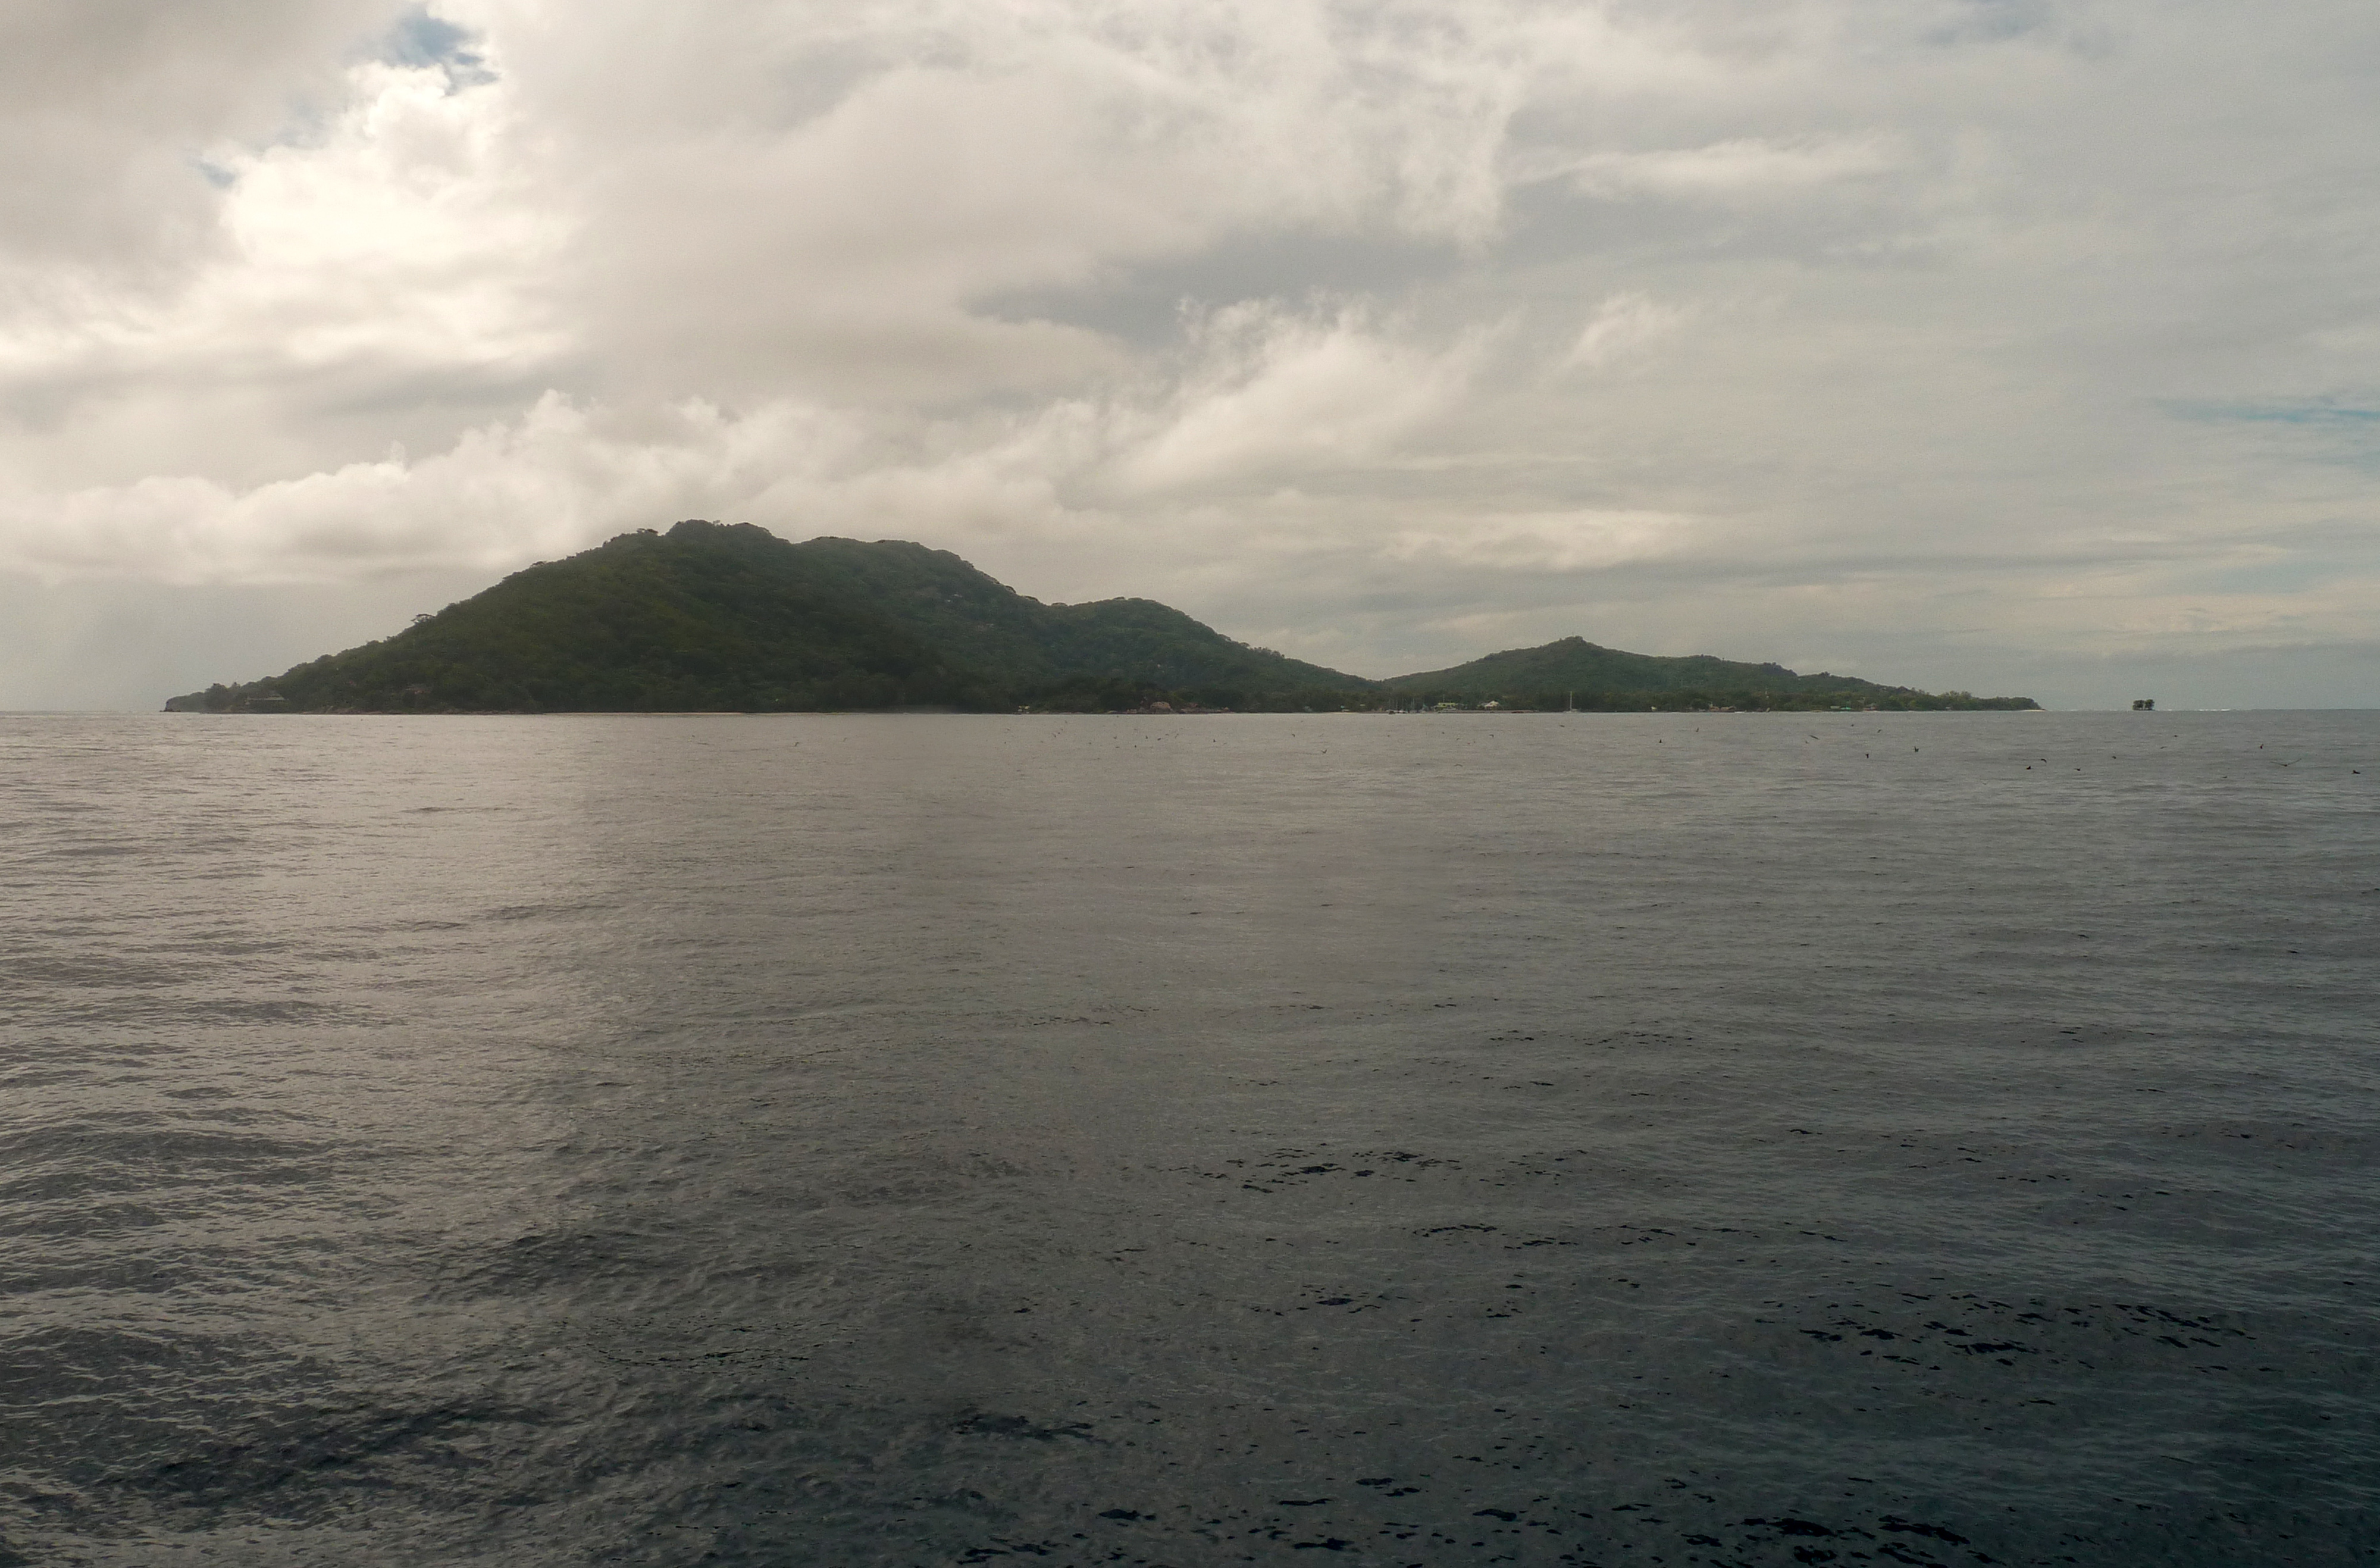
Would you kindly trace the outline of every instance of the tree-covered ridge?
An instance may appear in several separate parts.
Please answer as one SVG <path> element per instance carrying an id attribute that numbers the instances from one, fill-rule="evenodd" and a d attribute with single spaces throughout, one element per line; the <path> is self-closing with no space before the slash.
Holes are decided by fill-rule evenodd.
<path id="1" fill-rule="evenodd" d="M 1572 637 L 1537 647 L 1505 650 L 1450 669 L 1401 675 L 1381 683 L 1389 690 L 1425 704 L 1495 702 L 1499 707 L 1530 710 L 1574 708 L 1590 711 L 1817 710 L 1872 707 L 1879 710 L 2028 709 L 2038 705 L 2024 698 L 1976 698 L 1966 692 L 1933 693 L 1826 673 L 1802 675 L 1776 663 L 1748 663 L 1704 655 L 1675 657 L 1647 655 L 1609 649 Z"/>
<path id="2" fill-rule="evenodd" d="M 1253 690 L 1366 689 L 1378 684 L 1221 637 L 1182 612 L 1148 599 L 1126 598 L 1053 607 L 1050 636 L 1053 655 L 1066 675 L 1143 679 L 1175 689 L 1241 687 Z"/>
<path id="3" fill-rule="evenodd" d="M 1577 638 L 1491 655 L 1460 667 L 1373 682 L 1237 642 L 1171 607 L 1140 598 L 1053 606 L 1015 592 L 952 553 L 905 541 L 823 538 L 795 545 L 756 527 L 694 521 L 626 534 L 568 559 L 534 565 L 391 637 L 240 686 L 218 686 L 169 701 L 178 711 L 403 712 L 897 710 L 902 709 L 1117 711 L 1156 705 L 1233 710 L 1375 709 L 1440 705 L 1591 709 L 2032 707 L 2030 700 L 1939 694 L 1705 657 L 1662 658 L 1604 649 Z"/>
<path id="4" fill-rule="evenodd" d="M 1733 690 L 1779 692 L 1907 692 L 1912 688 L 1885 687 L 1858 678 L 1824 674 L 1803 675 L 1776 663 L 1742 663 L 1709 656 L 1665 657 L 1633 653 L 1602 647 L 1573 636 L 1543 646 L 1497 652 L 1450 669 L 1396 676 L 1382 684 L 1392 689 L 1487 697 L 1525 691 L 1571 688 L 1602 691 Z"/>
<path id="5" fill-rule="evenodd" d="M 981 675 L 804 572 L 785 543 L 758 528 L 698 525 L 629 534 L 563 561 L 536 565 L 387 638 L 302 664 L 278 676 L 222 691 L 226 706 L 275 706 L 296 711 L 401 711 L 739 710 L 990 704 L 998 699 Z M 220 701 L 214 690 L 197 695 L 202 707 Z"/>
<path id="6" fill-rule="evenodd" d="M 240 686 L 219 686 L 171 700 L 174 710 L 395 712 L 873 710 L 917 706 L 999 711 L 1042 700 L 1060 706 L 1132 706 L 1194 685 L 1230 699 L 1216 706 L 1314 705 L 1311 690 L 1360 691 L 1372 683 L 1239 644 L 1180 613 L 1138 599 L 1053 607 L 1016 593 L 953 554 L 905 542 L 822 539 L 794 545 L 757 527 L 694 521 L 624 535 L 565 560 L 534 565 L 391 637 Z"/>
<path id="7" fill-rule="evenodd" d="M 972 667 L 997 674 L 1009 684 L 1033 687 L 1054 681 L 1064 674 L 1047 648 L 1049 607 L 1005 586 L 952 553 L 901 541 L 867 541 L 826 536 L 784 547 L 810 578 L 849 603 L 864 604 L 917 639 L 937 647 Z"/>
<path id="8" fill-rule="evenodd" d="M 867 602 L 914 635 L 1025 691 L 1085 681 L 1139 683 L 1164 691 L 1228 687 L 1257 694 L 1303 689 L 1364 689 L 1375 683 L 1234 641 L 1176 610 L 1149 600 L 1128 598 L 1052 606 L 1011 590 L 954 554 L 904 541 L 820 538 L 791 547 L 810 560 L 820 576 L 854 600 Z"/>
<path id="9" fill-rule="evenodd" d="M 2019 711 L 2039 708 L 2030 698 L 1979 698 L 1963 691 L 1931 693 L 1913 688 L 1876 687 L 1852 689 L 1823 687 L 1794 691 L 1719 687 L 1636 690 L 1592 688 L 1508 690 L 1493 698 L 1464 698 L 1425 689 L 1387 694 L 1380 705 L 1391 708 L 1492 709 L 1509 711 L 1682 712 L 1729 711 Z"/>

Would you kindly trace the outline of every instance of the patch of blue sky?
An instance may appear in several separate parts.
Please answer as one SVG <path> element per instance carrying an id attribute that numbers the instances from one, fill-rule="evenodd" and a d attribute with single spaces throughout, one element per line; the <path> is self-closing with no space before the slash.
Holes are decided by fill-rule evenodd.
<path id="1" fill-rule="evenodd" d="M 2248 564 L 2235 564 L 2180 574 L 2174 584 L 2176 590 L 2232 594 L 2291 595 L 2325 588 L 2338 580 L 2343 565 L 2335 555 L 2292 555 L 2284 558 Z"/>
<path id="2" fill-rule="evenodd" d="M 2165 399 L 2155 405 L 2170 416 L 2196 423 L 2248 429 L 2262 428 L 2271 439 L 2300 460 L 2380 473 L 2380 407 L 2373 400 L 2316 397 L 2231 400 Z"/>
<path id="3" fill-rule="evenodd" d="M 2203 422 L 2245 422 L 2362 430 L 2380 425 L 2380 407 L 2361 407 L 2325 398 L 2228 401 L 2201 400 L 2164 400 L 2158 406 L 2177 417 Z"/>
<path id="4" fill-rule="evenodd" d="M 496 80 L 495 74 L 486 67 L 484 57 L 472 47 L 476 41 L 472 32 L 419 5 L 407 10 L 380 41 L 374 57 L 389 64 L 415 69 L 443 69 L 453 91 Z"/>
<path id="5" fill-rule="evenodd" d="M 1941 47 L 1998 43 L 2046 30 L 2055 18 L 2048 0 L 1961 0 L 1945 21 L 1925 35 L 1925 42 Z"/>

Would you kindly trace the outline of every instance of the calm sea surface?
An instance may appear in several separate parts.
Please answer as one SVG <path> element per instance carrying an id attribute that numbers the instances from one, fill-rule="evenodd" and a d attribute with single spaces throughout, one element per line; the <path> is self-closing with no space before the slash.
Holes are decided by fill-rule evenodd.
<path id="1" fill-rule="evenodd" d="M 0 718 L 0 1562 L 41 1564 L 2333 1564 L 2380 1561 L 2380 713 L 1139 718 Z"/>

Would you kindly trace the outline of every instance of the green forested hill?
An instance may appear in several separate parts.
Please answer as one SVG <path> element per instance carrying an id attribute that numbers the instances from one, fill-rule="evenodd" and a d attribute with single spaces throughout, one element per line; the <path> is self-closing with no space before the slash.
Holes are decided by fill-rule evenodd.
<path id="1" fill-rule="evenodd" d="M 758 529 L 681 524 L 668 534 L 636 532 L 562 561 L 536 565 L 387 638 L 322 658 L 248 686 L 198 694 L 198 704 L 357 711 L 589 711 L 982 705 L 997 699 L 988 677 L 817 578 L 783 541 Z"/>
<path id="2" fill-rule="evenodd" d="M 1371 687 L 1376 683 L 1224 638 L 1184 613 L 1152 601 L 1129 597 L 1052 608 L 1050 642 L 1053 657 L 1068 675 L 1142 679 L 1177 689 L 1337 690 Z"/>
<path id="3" fill-rule="evenodd" d="M 1171 691 L 1198 689 L 1251 694 L 1366 688 L 1369 681 L 1233 641 L 1177 610 L 1145 599 L 1119 599 L 1052 606 L 1015 592 L 953 553 L 913 543 L 820 538 L 792 547 L 852 602 L 868 603 L 908 632 L 1020 689 L 1097 682 L 1137 683 Z"/>
<path id="4" fill-rule="evenodd" d="M 1452 668 L 1392 677 L 1381 684 L 1390 690 L 1439 700 L 1500 700 L 1505 706 L 1561 707 L 1573 700 L 1582 708 L 1701 706 L 1820 707 L 1853 705 L 1898 708 L 2029 708 L 2036 705 L 2027 699 L 1978 699 L 1962 692 L 1936 694 L 1824 673 L 1804 675 L 1775 663 L 1743 663 L 1706 655 L 1669 657 L 1640 654 L 1605 648 L 1572 636 L 1543 646 L 1497 652 Z"/>
<path id="5" fill-rule="evenodd" d="M 1450 669 L 1397 676 L 1383 684 L 1392 688 L 1482 694 L 1551 687 L 1645 691 L 1721 687 L 1783 692 L 1891 689 L 1861 679 L 1829 675 L 1802 675 L 1779 664 L 1738 662 L 1710 656 L 1664 657 L 1633 653 L 1605 648 L 1573 637 L 1537 647 L 1500 651 Z"/>
<path id="6" fill-rule="evenodd" d="M 1017 593 L 952 553 L 905 541 L 820 538 L 795 545 L 756 527 L 694 521 L 626 534 L 575 556 L 529 567 L 392 636 L 261 679 L 172 699 L 174 711 L 403 712 L 725 710 L 760 711 L 904 708 L 1117 710 L 1159 700 L 1225 709 L 1367 708 L 1444 702 L 1512 708 L 1888 707 L 2031 707 L 2031 700 L 1937 694 L 1707 657 L 1661 658 L 1601 648 L 1577 638 L 1491 655 L 1455 668 L 1372 682 L 1235 641 L 1178 611 L 1144 598 L 1050 605 Z"/>
<path id="7" fill-rule="evenodd" d="M 1053 607 L 1018 594 L 952 554 L 906 542 L 819 539 L 797 546 L 756 527 L 687 520 L 663 533 L 641 529 L 562 561 L 536 565 L 387 638 L 301 664 L 280 675 L 173 699 L 171 709 L 318 711 L 789 711 L 933 706 L 995 711 L 1028 702 L 1113 708 L 1182 692 L 1216 706 L 1330 705 L 1372 683 L 1239 644 L 1184 614 L 1140 599 Z"/>
<path id="8" fill-rule="evenodd" d="M 865 606 L 918 640 L 944 650 L 953 658 L 1012 683 L 1038 687 L 1062 674 L 1045 648 L 1050 608 L 1010 589 L 952 553 L 899 541 L 867 541 L 828 537 L 785 547 L 788 564 L 848 603 Z M 682 524 L 670 535 L 674 539 L 688 527 Z"/>

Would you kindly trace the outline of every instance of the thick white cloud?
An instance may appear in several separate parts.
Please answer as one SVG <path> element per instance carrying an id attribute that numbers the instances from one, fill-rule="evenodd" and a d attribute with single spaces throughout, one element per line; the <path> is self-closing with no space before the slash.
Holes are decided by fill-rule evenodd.
<path id="1" fill-rule="evenodd" d="M 2370 484 L 2380 432 L 2380 206 L 2364 154 L 2379 131 L 2380 15 L 2335 0 L 2275 12 L 2140 0 L 1790 0 L 1790 4 L 1087 0 L 802 6 L 738 0 L 665 14 L 618 0 L 276 0 L 261 5 L 112 0 L 0 18 L 0 150 L 24 176 L 0 222 L 0 571 L 88 629 L 122 603 L 126 637 L 188 636 L 212 606 L 289 629 L 285 662 L 318 651 L 326 605 L 351 605 L 342 641 L 382 633 L 393 584 L 457 584 L 690 514 L 950 546 L 1047 598 L 1146 592 L 1268 643 L 1377 675 L 1570 633 L 1659 651 L 1708 650 L 1981 688 L 1995 670 L 2075 700 L 2109 671 L 2252 649 L 2257 670 L 2323 670 L 2308 699 L 2362 700 L 2380 552 Z M 152 647 L 69 690 L 37 650 L 0 644 L 0 702 L 148 699 L 131 682 L 237 676 L 194 637 L 179 662 Z M 304 596 L 307 615 L 258 616 L 273 593 Z"/>

